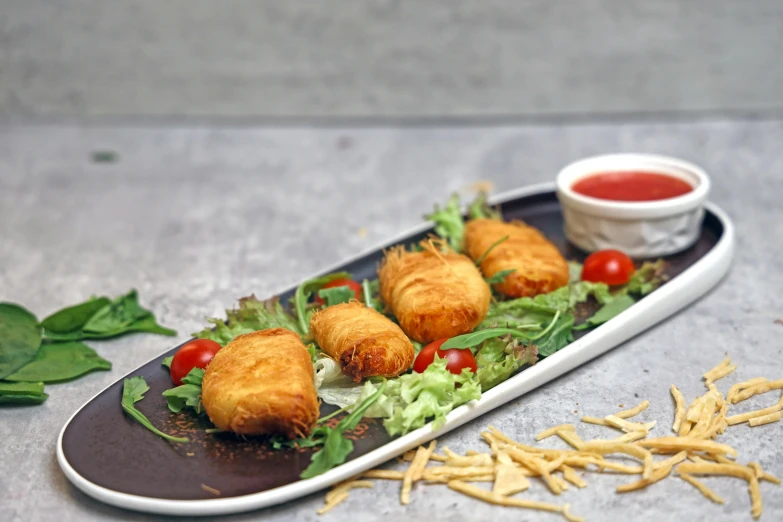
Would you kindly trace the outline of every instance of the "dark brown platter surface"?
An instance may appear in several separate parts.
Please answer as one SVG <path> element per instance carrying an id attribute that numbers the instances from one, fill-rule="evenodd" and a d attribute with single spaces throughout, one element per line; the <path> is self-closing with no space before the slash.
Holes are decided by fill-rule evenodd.
<path id="1" fill-rule="evenodd" d="M 160 365 L 163 358 L 174 354 L 177 348 L 172 349 L 128 375 L 144 377 L 151 388 L 137 407 L 159 428 L 174 435 L 189 437 L 190 443 L 173 444 L 157 437 L 125 415 L 120 406 L 123 383 L 122 379 L 103 391 L 75 415 L 63 432 L 61 448 L 62 454 L 74 471 L 91 483 L 117 492 L 153 498 L 185 500 L 214 499 L 218 490 L 221 498 L 240 496 L 264 491 L 297 481 L 302 470 L 309 464 L 312 449 L 294 449 L 274 450 L 264 438 L 240 438 L 230 434 L 208 434 L 204 430 L 212 426 L 206 418 L 197 418 L 187 413 L 174 414 L 169 412 L 161 393 L 172 386 L 168 371 Z M 568 244 L 564 238 L 562 216 L 554 191 L 547 191 L 506 201 L 501 207 L 505 219 L 520 219 L 542 230 L 569 259 L 584 260 L 585 254 Z M 696 244 L 684 252 L 667 258 L 666 274 L 670 280 L 701 259 L 717 244 L 724 232 L 720 218 L 707 210 L 700 237 Z M 356 448 L 349 461 L 380 447 L 391 440 L 379 421 L 366 419 L 353 434 Z M 350 271 L 355 279 L 374 278 L 377 265 L 383 254 L 381 249 L 334 269 Z M 432 229 L 406 237 L 403 243 L 410 244 L 427 236 Z M 333 412 L 335 407 L 322 404 L 321 415 Z M 280 294 L 285 303 L 296 289 Z"/>

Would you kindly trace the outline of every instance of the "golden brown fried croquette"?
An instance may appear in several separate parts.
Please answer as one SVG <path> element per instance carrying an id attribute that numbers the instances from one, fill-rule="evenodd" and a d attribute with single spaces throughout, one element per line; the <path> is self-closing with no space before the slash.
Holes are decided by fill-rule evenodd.
<path id="1" fill-rule="evenodd" d="M 418 342 L 425 343 L 470 332 L 484 319 L 488 310 L 491 296 L 490 290 L 476 266 L 468 257 L 444 248 L 443 252 L 431 243 L 422 242 L 425 250 L 418 252 L 408 252 L 403 246 L 394 247 L 387 252 L 379 270 L 380 291 L 383 300 L 397 318 L 404 332 Z"/>
<path id="2" fill-rule="evenodd" d="M 318 419 L 319 405 L 314 383 L 314 371 L 309 353 L 297 334 L 287 329 L 273 328 L 238 336 L 218 352 L 208 366 L 203 378 L 202 389 L 202 401 L 208 416 L 218 428 L 248 435 L 271 434 L 282 434 L 292 439 L 309 435 Z"/>
<path id="3" fill-rule="evenodd" d="M 358 382 L 365 377 L 375 376 L 394 377 L 406 371 L 412 363 L 415 355 L 413 346 L 399 326 L 380 313 L 357 302 L 351 302 L 331 306 L 315 313 L 311 318 L 310 327 L 316 341 L 322 350 L 338 362 L 344 372 Z"/>
<path id="4" fill-rule="evenodd" d="M 490 251 L 479 265 L 488 278 L 503 270 L 515 269 L 516 271 L 508 275 L 502 283 L 495 284 L 494 288 L 506 296 L 515 297 L 532 296 L 550 292 L 568 284 L 569 274 L 567 261 L 558 250 L 540 231 L 519 221 L 507 222 L 490 219 L 476 219 L 467 223 L 464 238 L 465 249 L 472 259 L 477 260 L 496 242 L 508 235 L 508 239 L 499 244 Z"/>

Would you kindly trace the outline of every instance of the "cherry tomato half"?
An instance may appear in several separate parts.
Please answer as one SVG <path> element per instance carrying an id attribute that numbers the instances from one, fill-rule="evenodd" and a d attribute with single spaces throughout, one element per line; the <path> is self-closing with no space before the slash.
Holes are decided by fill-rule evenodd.
<path id="1" fill-rule="evenodd" d="M 346 286 L 353 290 L 357 300 L 360 300 L 361 297 L 362 285 L 350 279 L 338 279 L 329 282 L 323 285 L 322 289 L 339 287 Z M 321 306 L 325 304 L 325 301 L 316 293 L 314 302 Z"/>
<path id="2" fill-rule="evenodd" d="M 635 270 L 633 262 L 629 256 L 617 250 L 602 250 L 593 253 L 587 257 L 584 263 L 581 279 L 585 281 L 601 282 L 611 285 L 619 285 L 627 283 Z"/>
<path id="3" fill-rule="evenodd" d="M 453 374 L 460 374 L 464 368 L 469 368 L 474 374 L 477 370 L 477 363 L 470 349 L 464 349 L 454 348 L 443 350 L 439 349 L 449 338 L 446 338 L 434 341 L 423 348 L 414 361 L 413 370 L 418 373 L 424 372 L 429 365 L 434 361 L 436 352 L 439 358 L 448 360 L 446 367 Z"/>
<path id="4" fill-rule="evenodd" d="M 214 341 L 207 339 L 195 339 L 185 344 L 177 351 L 172 360 L 170 370 L 172 382 L 177 385 L 183 385 L 182 380 L 193 368 L 197 367 L 204 370 L 218 351 L 222 348 L 220 344 Z"/>

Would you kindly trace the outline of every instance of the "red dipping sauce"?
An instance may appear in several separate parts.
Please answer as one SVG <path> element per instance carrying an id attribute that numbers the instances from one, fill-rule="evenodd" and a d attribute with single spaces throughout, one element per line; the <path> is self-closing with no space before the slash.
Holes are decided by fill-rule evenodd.
<path id="1" fill-rule="evenodd" d="M 621 171 L 617 172 L 606 172 L 594 174 L 581 179 L 574 183 L 571 188 L 575 192 L 587 196 L 600 199 L 618 201 L 653 201 L 674 198 L 693 191 L 693 187 L 685 181 L 669 175 L 652 172 L 636 171 Z"/>

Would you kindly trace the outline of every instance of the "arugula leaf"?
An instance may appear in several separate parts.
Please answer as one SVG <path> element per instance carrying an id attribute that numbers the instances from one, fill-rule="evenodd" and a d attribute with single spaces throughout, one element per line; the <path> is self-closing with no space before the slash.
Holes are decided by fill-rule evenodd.
<path id="1" fill-rule="evenodd" d="M 6 380 L 13 381 L 38 381 L 48 383 L 65 381 L 73 379 L 95 370 L 111 370 L 112 364 L 100 356 L 91 348 L 80 342 L 67 342 L 54 344 L 46 343 L 41 346 L 35 358 L 12 375 L 6 376 Z"/>
<path id="2" fill-rule="evenodd" d="M 465 224 L 460 207 L 460 197 L 453 193 L 442 210 L 436 204 L 433 212 L 424 216 L 426 220 L 434 221 L 435 227 L 435 233 L 447 242 L 452 249 L 457 252 L 462 252 L 464 235 Z"/>
<path id="3" fill-rule="evenodd" d="M 54 333 L 66 333 L 82 329 L 88 321 L 99 311 L 111 304 L 111 302 L 108 297 L 93 297 L 82 303 L 64 308 L 50 315 L 43 320 L 40 325 L 47 330 Z"/>
<path id="4" fill-rule="evenodd" d="M 41 404 L 48 398 L 48 394 L 44 393 L 44 382 L 6 382 L 0 381 L 0 405 L 30 405 Z"/>
<path id="5" fill-rule="evenodd" d="M 479 258 L 475 260 L 475 265 L 478 266 L 483 262 L 492 250 L 502 243 L 508 240 L 510 236 L 506 235 L 491 244 L 488 248 Z"/>
<path id="6" fill-rule="evenodd" d="M 297 330 L 301 336 L 306 337 L 309 331 L 309 322 L 312 311 L 307 308 L 308 301 L 312 294 L 322 288 L 325 284 L 334 280 L 351 278 L 351 274 L 347 272 L 336 272 L 303 282 L 297 289 L 294 296 L 294 308 L 299 325 Z"/>
<path id="7" fill-rule="evenodd" d="M 486 191 L 480 191 L 472 203 L 468 206 L 468 215 L 470 219 L 477 219 L 482 218 L 502 220 L 501 212 L 498 209 L 490 207 L 487 202 L 488 194 Z"/>
<path id="8" fill-rule="evenodd" d="M 601 307 L 593 316 L 589 318 L 582 324 L 574 328 L 576 330 L 582 330 L 602 324 L 610 320 L 632 306 L 636 301 L 631 296 L 625 295 L 621 295 L 609 303 Z"/>
<path id="9" fill-rule="evenodd" d="M 326 308 L 337 304 L 346 303 L 355 298 L 355 293 L 349 286 L 341 286 L 339 287 L 325 288 L 318 291 L 318 296 L 324 300 Z"/>
<path id="10" fill-rule="evenodd" d="M 41 344 L 41 331 L 36 317 L 21 306 L 10 303 L 0 303 L 0 380 L 14 373 L 34 359 Z"/>
<path id="11" fill-rule="evenodd" d="M 171 363 L 174 357 L 175 356 L 168 356 L 162 360 L 162 366 L 163 366 L 170 370 L 171 368 Z"/>
<path id="12" fill-rule="evenodd" d="M 299 326 L 296 320 L 281 305 L 278 298 L 262 301 L 252 295 L 239 300 L 239 308 L 226 311 L 227 319 L 223 320 L 215 318 L 206 319 L 215 326 L 213 328 L 208 327 L 201 331 L 191 334 L 195 337 L 213 340 L 224 346 L 239 335 L 269 328 L 285 328 L 293 331 L 302 336 L 303 332 L 299 330 Z"/>
<path id="13" fill-rule="evenodd" d="M 322 427 L 315 430 L 325 435 L 323 448 L 313 454 L 310 465 L 299 476 L 304 479 L 313 477 L 323 473 L 343 463 L 354 448 L 353 442 L 344 436 L 344 432 L 353 430 L 363 417 L 366 411 L 384 392 L 387 381 L 383 381 L 376 392 L 364 400 L 348 415 L 339 422 L 335 428 Z"/>
<path id="14" fill-rule="evenodd" d="M 171 389 L 165 390 L 162 394 L 167 400 L 168 407 L 173 413 L 178 413 L 186 407 L 190 407 L 194 409 L 197 415 L 203 412 L 201 400 L 202 388 L 202 382 L 205 371 L 199 368 L 193 368 L 182 380 L 183 384 Z"/>
<path id="15" fill-rule="evenodd" d="M 504 282 L 507 276 L 517 271 L 516 269 L 505 269 L 507 270 L 502 270 L 487 278 L 485 278 L 485 282 L 491 285 L 496 284 L 500 284 Z"/>
<path id="16" fill-rule="evenodd" d="M 493 328 L 474 332 L 458 336 L 451 338 L 441 345 L 440 350 L 444 350 L 452 348 L 471 348 L 480 344 L 488 339 L 495 337 L 499 337 L 507 335 L 514 337 L 526 337 L 521 330 L 526 328 L 531 330 L 540 329 L 538 324 L 519 326 L 518 328 Z"/>
<path id="17" fill-rule="evenodd" d="M 547 334 L 536 341 L 539 356 L 546 357 L 563 348 L 573 341 L 572 331 L 575 318 L 572 312 L 568 312 L 559 316 L 552 326 Z"/>
<path id="18" fill-rule="evenodd" d="M 150 389 L 143 377 L 138 376 L 124 379 L 123 394 L 122 393 L 121 405 L 124 411 L 143 426 L 159 436 L 169 441 L 183 443 L 189 440 L 183 437 L 174 437 L 159 430 L 148 420 L 146 416 L 135 407 L 135 403 L 139 402 L 144 398 L 144 394 Z"/>
<path id="19" fill-rule="evenodd" d="M 482 392 L 487 390 L 505 381 L 515 372 L 524 365 L 533 365 L 537 360 L 537 347 L 533 344 L 526 346 L 508 336 L 504 338 L 496 338 L 487 340 L 477 352 L 476 357 L 478 367 L 476 377 L 481 387 Z"/>

